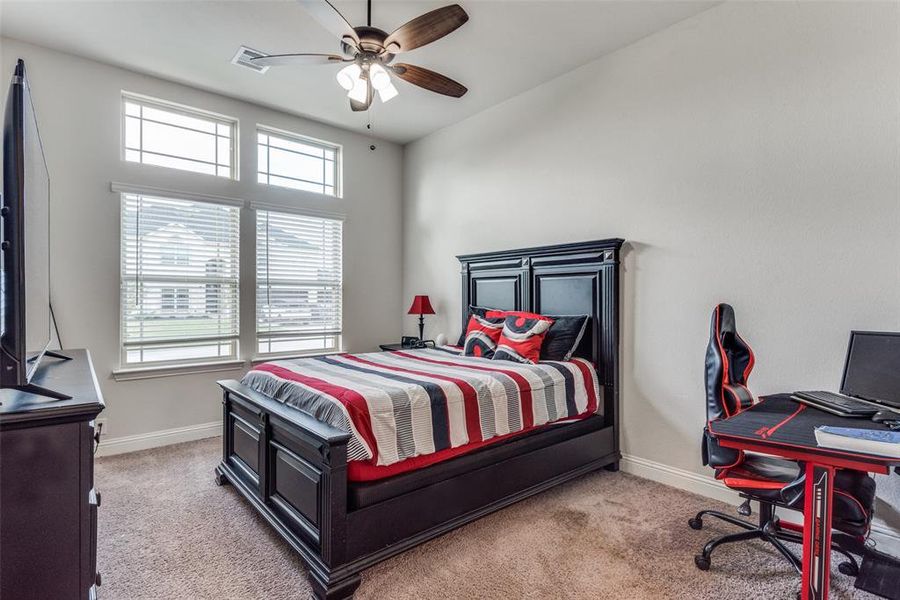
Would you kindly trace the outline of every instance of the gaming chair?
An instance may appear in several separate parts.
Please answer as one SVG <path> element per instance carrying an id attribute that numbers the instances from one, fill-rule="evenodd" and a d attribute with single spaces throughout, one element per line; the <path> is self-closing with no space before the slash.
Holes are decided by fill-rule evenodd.
<path id="1" fill-rule="evenodd" d="M 690 528 L 702 529 L 704 516 L 716 517 L 744 530 L 711 540 L 695 558 L 695 565 L 702 570 L 710 569 L 712 551 L 721 544 L 753 539 L 763 539 L 771 544 L 801 573 L 801 561 L 783 542 L 802 544 L 802 526 L 781 521 L 776 516 L 776 508 L 781 507 L 802 511 L 804 506 L 804 466 L 797 462 L 720 446 L 705 427 L 702 448 L 703 464 L 714 468 L 716 479 L 738 492 L 746 501 L 737 511 L 744 516 L 751 516 L 751 501 L 759 502 L 759 521 L 753 523 L 713 510 L 703 510 L 689 521 Z M 753 351 L 737 332 L 733 307 L 727 304 L 718 304 L 713 311 L 705 366 L 707 423 L 730 417 L 753 405 L 755 399 L 746 385 L 755 361 Z M 842 469 L 836 473 L 832 547 L 848 559 L 839 565 L 839 570 L 846 575 L 857 576 L 859 571 L 857 562 L 851 553 L 862 555 L 873 513 L 875 494 L 875 480 L 866 473 Z"/>

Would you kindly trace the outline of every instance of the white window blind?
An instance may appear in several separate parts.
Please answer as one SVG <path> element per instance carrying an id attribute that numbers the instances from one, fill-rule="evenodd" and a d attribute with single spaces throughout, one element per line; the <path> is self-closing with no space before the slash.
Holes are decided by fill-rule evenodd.
<path id="1" fill-rule="evenodd" d="M 256 212 L 257 224 L 257 348 L 258 354 L 313 353 L 339 350 L 342 324 L 342 222 L 338 220 L 262 210 Z"/>
<path id="2" fill-rule="evenodd" d="M 215 359 L 235 359 L 238 354 L 239 312 L 239 208 L 215 203 L 123 193 L 122 198 L 121 257 L 122 365 L 127 366 L 146 364 L 174 364 Z"/>
<path id="3" fill-rule="evenodd" d="M 331 196 L 339 196 L 340 147 L 329 143 L 286 132 L 280 132 L 260 127 L 257 132 L 258 138 L 258 182 L 260 183 L 309 191 Z"/>
<path id="4" fill-rule="evenodd" d="M 178 106 L 125 93 L 123 97 L 124 141 L 124 157 L 126 161 L 149 164 L 236 179 L 235 160 L 235 143 L 236 121 L 197 109 Z"/>

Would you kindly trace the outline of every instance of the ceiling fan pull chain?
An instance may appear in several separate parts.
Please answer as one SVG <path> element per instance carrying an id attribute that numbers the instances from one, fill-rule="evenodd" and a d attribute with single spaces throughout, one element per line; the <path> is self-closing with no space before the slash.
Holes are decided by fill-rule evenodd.
<path id="1" fill-rule="evenodd" d="M 366 113 L 367 119 L 367 123 L 366 128 L 368 133 L 370 137 L 370 144 L 369 148 L 373 152 L 377 149 L 374 139 L 373 135 L 374 129 L 372 123 L 372 110 L 374 103 L 369 106 Z"/>

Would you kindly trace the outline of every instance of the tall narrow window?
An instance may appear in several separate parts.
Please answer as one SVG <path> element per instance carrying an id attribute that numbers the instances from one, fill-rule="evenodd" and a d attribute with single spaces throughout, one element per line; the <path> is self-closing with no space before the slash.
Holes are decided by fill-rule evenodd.
<path id="1" fill-rule="evenodd" d="M 121 289 L 122 363 L 124 367 L 151 364 L 168 364 L 236 358 L 238 354 L 239 312 L 239 207 L 213 203 L 124 193 L 122 197 Z"/>
<path id="2" fill-rule="evenodd" d="M 259 354 L 315 353 L 340 350 L 341 344 L 342 310 L 342 222 L 338 220 L 268 211 L 257 210 L 257 350 Z"/>
<path id="3" fill-rule="evenodd" d="M 294 134 L 259 127 L 257 132 L 258 138 L 258 182 L 260 183 L 309 191 L 332 196 L 339 196 L 340 147 L 335 145 Z"/>
<path id="4" fill-rule="evenodd" d="M 235 158 L 236 120 L 192 108 L 179 106 L 130 94 L 123 94 L 124 144 L 124 159 L 129 161 L 178 169 L 236 179 Z"/>

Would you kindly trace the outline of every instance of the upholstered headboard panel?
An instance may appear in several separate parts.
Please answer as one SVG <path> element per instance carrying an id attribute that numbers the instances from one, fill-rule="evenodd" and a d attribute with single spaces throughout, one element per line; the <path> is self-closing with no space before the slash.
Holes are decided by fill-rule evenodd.
<path id="1" fill-rule="evenodd" d="M 457 256 L 461 264 L 462 286 L 462 320 L 465 328 L 469 305 L 511 310 L 524 310 L 549 315 L 589 315 L 592 319 L 575 355 L 591 360 L 597 368 L 601 384 L 604 388 L 605 414 L 612 414 L 618 393 L 618 357 L 619 313 L 618 270 L 620 249 L 624 240 L 616 238 L 605 240 Z"/>

